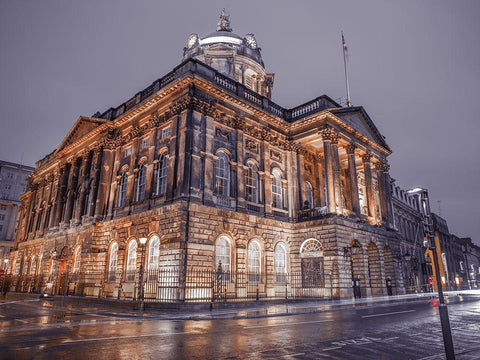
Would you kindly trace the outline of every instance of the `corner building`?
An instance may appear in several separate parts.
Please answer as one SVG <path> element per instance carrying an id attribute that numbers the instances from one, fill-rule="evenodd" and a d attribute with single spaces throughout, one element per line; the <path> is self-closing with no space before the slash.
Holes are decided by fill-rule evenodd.
<path id="1" fill-rule="evenodd" d="M 202 38 L 192 33 L 185 47 L 183 62 L 169 73 L 119 106 L 89 117 L 80 117 L 55 151 L 38 162 L 22 200 L 22 208 L 15 248 L 11 255 L 10 272 L 19 279 L 15 285 L 18 291 L 49 291 L 53 293 L 120 298 L 138 298 L 165 301 L 265 298 L 378 296 L 405 292 L 400 265 L 396 259 L 400 254 L 398 232 L 394 229 L 388 157 L 392 152 L 363 107 L 343 107 L 325 95 L 289 110 L 271 101 L 274 76 L 266 72 L 255 37 L 251 33 L 242 38 L 231 31 L 228 16 L 222 13 L 216 32 Z"/>

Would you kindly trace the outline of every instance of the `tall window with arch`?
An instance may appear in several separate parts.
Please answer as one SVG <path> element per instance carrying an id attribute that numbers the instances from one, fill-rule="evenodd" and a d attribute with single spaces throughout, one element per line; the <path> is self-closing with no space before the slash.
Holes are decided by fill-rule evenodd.
<path id="1" fill-rule="evenodd" d="M 144 200 L 145 196 L 146 173 L 146 166 L 143 164 L 141 164 L 137 175 L 136 190 L 136 196 L 135 200 L 138 202 Z"/>
<path id="2" fill-rule="evenodd" d="M 80 270 L 81 250 L 81 248 L 82 247 L 78 246 L 75 251 L 74 258 L 73 269 L 73 273 L 77 275 Z"/>
<path id="3" fill-rule="evenodd" d="M 306 181 L 305 184 L 305 191 L 306 201 L 307 203 L 305 204 L 308 209 L 313 209 L 314 207 L 314 206 L 313 188 L 310 182 Z"/>
<path id="4" fill-rule="evenodd" d="M 250 283 L 261 283 L 261 248 L 257 241 L 251 241 L 248 246 L 248 277 Z"/>
<path id="5" fill-rule="evenodd" d="M 250 161 L 246 163 L 248 168 L 247 170 L 245 182 L 246 189 L 246 193 L 247 201 L 258 203 L 259 201 L 259 191 L 258 170 L 257 166 L 252 162 Z"/>
<path id="6" fill-rule="evenodd" d="M 131 240 L 128 247 L 127 263 L 126 272 L 126 280 L 129 281 L 133 281 L 135 278 L 136 269 L 137 251 L 137 244 L 136 240 Z"/>
<path id="7" fill-rule="evenodd" d="M 166 155 L 162 154 L 159 159 L 156 176 L 156 189 L 155 194 L 158 195 L 162 195 L 166 193 L 167 178 L 168 166 L 168 159 Z"/>
<path id="8" fill-rule="evenodd" d="M 272 186 L 272 205 L 274 208 L 283 209 L 283 200 L 282 185 L 281 174 L 279 170 L 275 168 L 272 172 L 273 177 Z"/>
<path id="9" fill-rule="evenodd" d="M 118 206 L 121 207 L 125 206 L 126 202 L 127 185 L 128 179 L 127 174 L 125 171 L 121 176 L 119 187 Z"/>
<path id="10" fill-rule="evenodd" d="M 116 279 L 116 275 L 118 258 L 118 245 L 115 241 L 111 246 L 109 259 L 108 276 L 109 280 L 114 280 Z"/>
<path id="11" fill-rule="evenodd" d="M 217 152 L 217 158 L 216 164 L 214 170 L 214 178 L 215 184 L 214 189 L 216 194 L 227 197 L 230 196 L 230 166 L 229 157 L 222 151 Z"/>
<path id="12" fill-rule="evenodd" d="M 148 259 L 148 270 L 157 270 L 159 267 L 160 245 L 160 240 L 158 236 L 153 236 L 150 240 L 149 244 Z"/>
<path id="13" fill-rule="evenodd" d="M 35 255 L 34 255 L 31 260 L 30 264 L 29 275 L 36 275 L 37 265 L 37 259 Z"/>
<path id="14" fill-rule="evenodd" d="M 231 273 L 231 244 L 229 238 L 225 236 L 221 236 L 216 240 L 215 247 L 215 269 L 217 272 L 221 269 L 222 279 L 225 281 L 230 281 Z"/>
<path id="15" fill-rule="evenodd" d="M 281 283 L 285 283 L 286 281 L 287 268 L 286 255 L 286 250 L 284 245 L 280 243 L 278 243 L 275 248 L 274 254 L 275 264 L 275 268 L 276 282 Z"/>

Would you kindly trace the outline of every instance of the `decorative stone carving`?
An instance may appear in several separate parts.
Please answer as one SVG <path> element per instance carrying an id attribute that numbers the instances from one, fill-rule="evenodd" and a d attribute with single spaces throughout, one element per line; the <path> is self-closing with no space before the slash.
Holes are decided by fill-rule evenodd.
<path id="1" fill-rule="evenodd" d="M 254 141 L 250 139 L 246 139 L 245 142 L 245 146 L 246 150 L 256 154 L 258 154 L 258 144 Z"/>
<path id="2" fill-rule="evenodd" d="M 345 151 L 346 149 L 347 154 L 354 154 L 355 152 L 356 147 L 355 144 L 351 143 L 345 146 Z"/>

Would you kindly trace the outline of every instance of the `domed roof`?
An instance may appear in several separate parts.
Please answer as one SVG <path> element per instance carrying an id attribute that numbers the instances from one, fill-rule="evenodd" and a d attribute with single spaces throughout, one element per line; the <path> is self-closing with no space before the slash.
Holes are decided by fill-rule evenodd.
<path id="1" fill-rule="evenodd" d="M 232 32 L 230 25 L 229 15 L 228 15 L 223 8 L 218 21 L 216 31 L 201 38 L 196 34 L 191 34 L 184 49 L 184 60 L 190 57 L 196 58 L 202 54 L 206 50 L 217 44 L 223 44 L 228 46 L 239 55 L 245 56 L 253 60 L 264 67 L 260 52 L 260 49 L 253 34 L 248 34 L 242 37 Z"/>

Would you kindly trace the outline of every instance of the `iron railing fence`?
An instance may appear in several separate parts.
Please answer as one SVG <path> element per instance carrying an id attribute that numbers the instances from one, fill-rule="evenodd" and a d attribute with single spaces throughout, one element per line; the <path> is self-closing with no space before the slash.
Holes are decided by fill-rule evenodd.
<path id="1" fill-rule="evenodd" d="M 151 302 L 228 302 L 275 299 L 328 298 L 332 296 L 332 284 L 324 276 L 322 271 L 299 272 L 266 274 L 262 273 L 236 272 L 227 272 L 198 269 L 190 269 L 182 273 L 178 267 L 167 268 L 148 268 L 141 274 L 137 271 L 84 271 L 70 274 L 50 275 L 47 280 L 39 276 L 3 276 L 5 287 L 12 291 L 25 292 L 45 292 L 50 294 L 92 296 L 121 299 L 138 300 L 143 285 L 143 301 Z"/>

